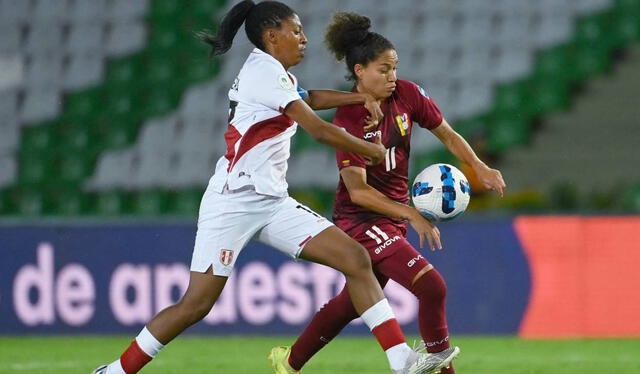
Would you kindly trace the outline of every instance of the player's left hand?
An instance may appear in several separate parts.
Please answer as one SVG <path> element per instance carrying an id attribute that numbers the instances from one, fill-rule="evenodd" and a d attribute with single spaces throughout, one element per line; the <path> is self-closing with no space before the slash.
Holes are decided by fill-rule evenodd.
<path id="1" fill-rule="evenodd" d="M 493 169 L 485 165 L 481 165 L 474 169 L 479 181 L 488 189 L 496 191 L 500 196 L 500 197 L 504 197 L 504 190 L 506 189 L 506 185 L 502 176 L 499 170 Z"/>
<path id="2" fill-rule="evenodd" d="M 370 115 L 365 118 L 365 126 L 364 128 L 365 132 L 371 131 L 377 127 L 383 117 L 383 113 L 381 109 L 380 104 L 372 95 L 364 93 L 365 100 L 364 105 Z"/>
<path id="3" fill-rule="evenodd" d="M 429 245 L 430 251 L 442 250 L 442 247 L 439 229 L 433 223 L 428 220 L 417 210 L 413 208 L 413 215 L 409 218 L 409 222 L 417 233 L 419 234 L 420 242 L 420 248 L 424 248 L 425 238 L 427 239 Z"/>

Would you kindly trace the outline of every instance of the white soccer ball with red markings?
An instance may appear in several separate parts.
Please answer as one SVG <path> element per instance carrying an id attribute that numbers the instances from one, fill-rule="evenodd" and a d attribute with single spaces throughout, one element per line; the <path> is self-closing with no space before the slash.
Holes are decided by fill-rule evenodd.
<path id="1" fill-rule="evenodd" d="M 417 175 L 411 188 L 411 194 L 413 203 L 416 209 L 420 211 L 425 217 L 433 221 L 446 221 L 454 219 L 463 213 L 466 209 L 470 200 L 470 189 L 469 184 L 465 176 L 460 170 L 453 166 L 448 164 L 435 164 L 426 168 Z"/>

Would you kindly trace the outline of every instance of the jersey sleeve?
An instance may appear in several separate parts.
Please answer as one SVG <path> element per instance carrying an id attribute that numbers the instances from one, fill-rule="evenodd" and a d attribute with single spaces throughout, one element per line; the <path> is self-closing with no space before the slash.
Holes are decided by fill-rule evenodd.
<path id="1" fill-rule="evenodd" d="M 352 135 L 362 139 L 364 135 L 364 124 L 363 119 L 356 115 L 351 111 L 347 109 L 339 108 L 336 113 L 333 123 L 337 126 L 348 132 Z M 338 169 L 341 170 L 346 167 L 352 166 L 366 168 L 366 159 L 362 156 L 356 153 L 336 149 L 336 158 Z"/>
<path id="2" fill-rule="evenodd" d="M 442 123 L 443 117 L 440 110 L 432 98 L 427 93 L 424 89 L 415 83 L 411 83 L 410 87 L 411 91 L 412 103 L 413 111 L 412 115 L 414 120 L 419 124 L 419 126 L 430 130 L 434 129 Z"/>
<path id="3" fill-rule="evenodd" d="M 250 75 L 251 87 L 247 87 L 249 94 L 253 101 L 275 110 L 283 112 L 289 103 L 301 99 L 301 95 L 298 91 L 296 82 L 285 70 L 275 64 L 265 62 L 255 67 Z"/>

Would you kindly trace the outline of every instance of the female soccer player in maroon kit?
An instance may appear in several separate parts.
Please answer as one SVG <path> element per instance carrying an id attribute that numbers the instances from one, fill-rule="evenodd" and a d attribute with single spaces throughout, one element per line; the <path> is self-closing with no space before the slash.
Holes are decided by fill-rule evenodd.
<path id="1" fill-rule="evenodd" d="M 345 106 L 337 110 L 334 123 L 355 136 L 365 139 L 372 139 L 380 135 L 387 150 L 386 161 L 376 166 L 367 166 L 364 158 L 352 152 L 336 151 L 337 161 L 341 176 L 337 192 L 334 211 L 334 223 L 368 249 L 378 279 L 383 286 L 392 279 L 411 291 L 419 300 L 419 328 L 427 351 L 442 356 L 442 365 L 432 372 L 455 373 L 450 363 L 460 350 L 450 346 L 445 310 L 446 285 L 441 275 L 406 239 L 407 223 L 411 224 L 420 236 L 420 247 L 427 238 L 431 250 L 442 249 L 439 229 L 408 204 L 408 163 L 413 122 L 430 131 L 460 160 L 471 165 L 484 185 L 502 195 L 506 185 L 499 171 L 490 168 L 479 159 L 465 140 L 453 130 L 443 117 L 435 103 L 420 86 L 412 82 L 397 79 L 396 73 L 398 58 L 394 47 L 385 37 L 370 31 L 370 19 L 354 13 L 337 13 L 328 27 L 325 42 L 338 60 L 345 60 L 351 77 L 355 82 L 354 92 L 369 93 L 379 100 L 384 114 L 382 122 L 376 127 L 365 126 L 366 111 L 360 106 Z M 350 301 L 349 292 L 345 289 L 321 309 L 292 347 L 276 347 L 270 355 L 278 373 L 296 373 L 311 357 L 336 336 L 350 322 L 358 316 Z"/>

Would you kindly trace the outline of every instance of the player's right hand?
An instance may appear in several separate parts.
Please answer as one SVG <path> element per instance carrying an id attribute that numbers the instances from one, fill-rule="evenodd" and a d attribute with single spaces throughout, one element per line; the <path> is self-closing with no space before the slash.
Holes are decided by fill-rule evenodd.
<path id="1" fill-rule="evenodd" d="M 381 109 L 380 104 L 372 95 L 368 94 L 364 94 L 365 100 L 364 105 L 370 115 L 365 118 L 365 132 L 371 131 L 376 128 L 381 121 L 384 115 Z"/>
<path id="2" fill-rule="evenodd" d="M 382 144 L 380 135 L 377 135 L 374 142 L 370 143 L 372 147 L 371 153 L 366 159 L 366 164 L 371 166 L 372 165 L 376 165 L 382 162 L 386 156 L 387 150 Z"/>
<path id="3" fill-rule="evenodd" d="M 438 250 L 442 250 L 442 246 L 440 236 L 440 232 L 438 228 L 431 222 L 421 215 L 420 212 L 414 209 L 415 214 L 408 220 L 411 225 L 419 235 L 420 239 L 420 248 L 424 248 L 424 239 L 427 238 L 429 246 L 432 251 Z"/>

